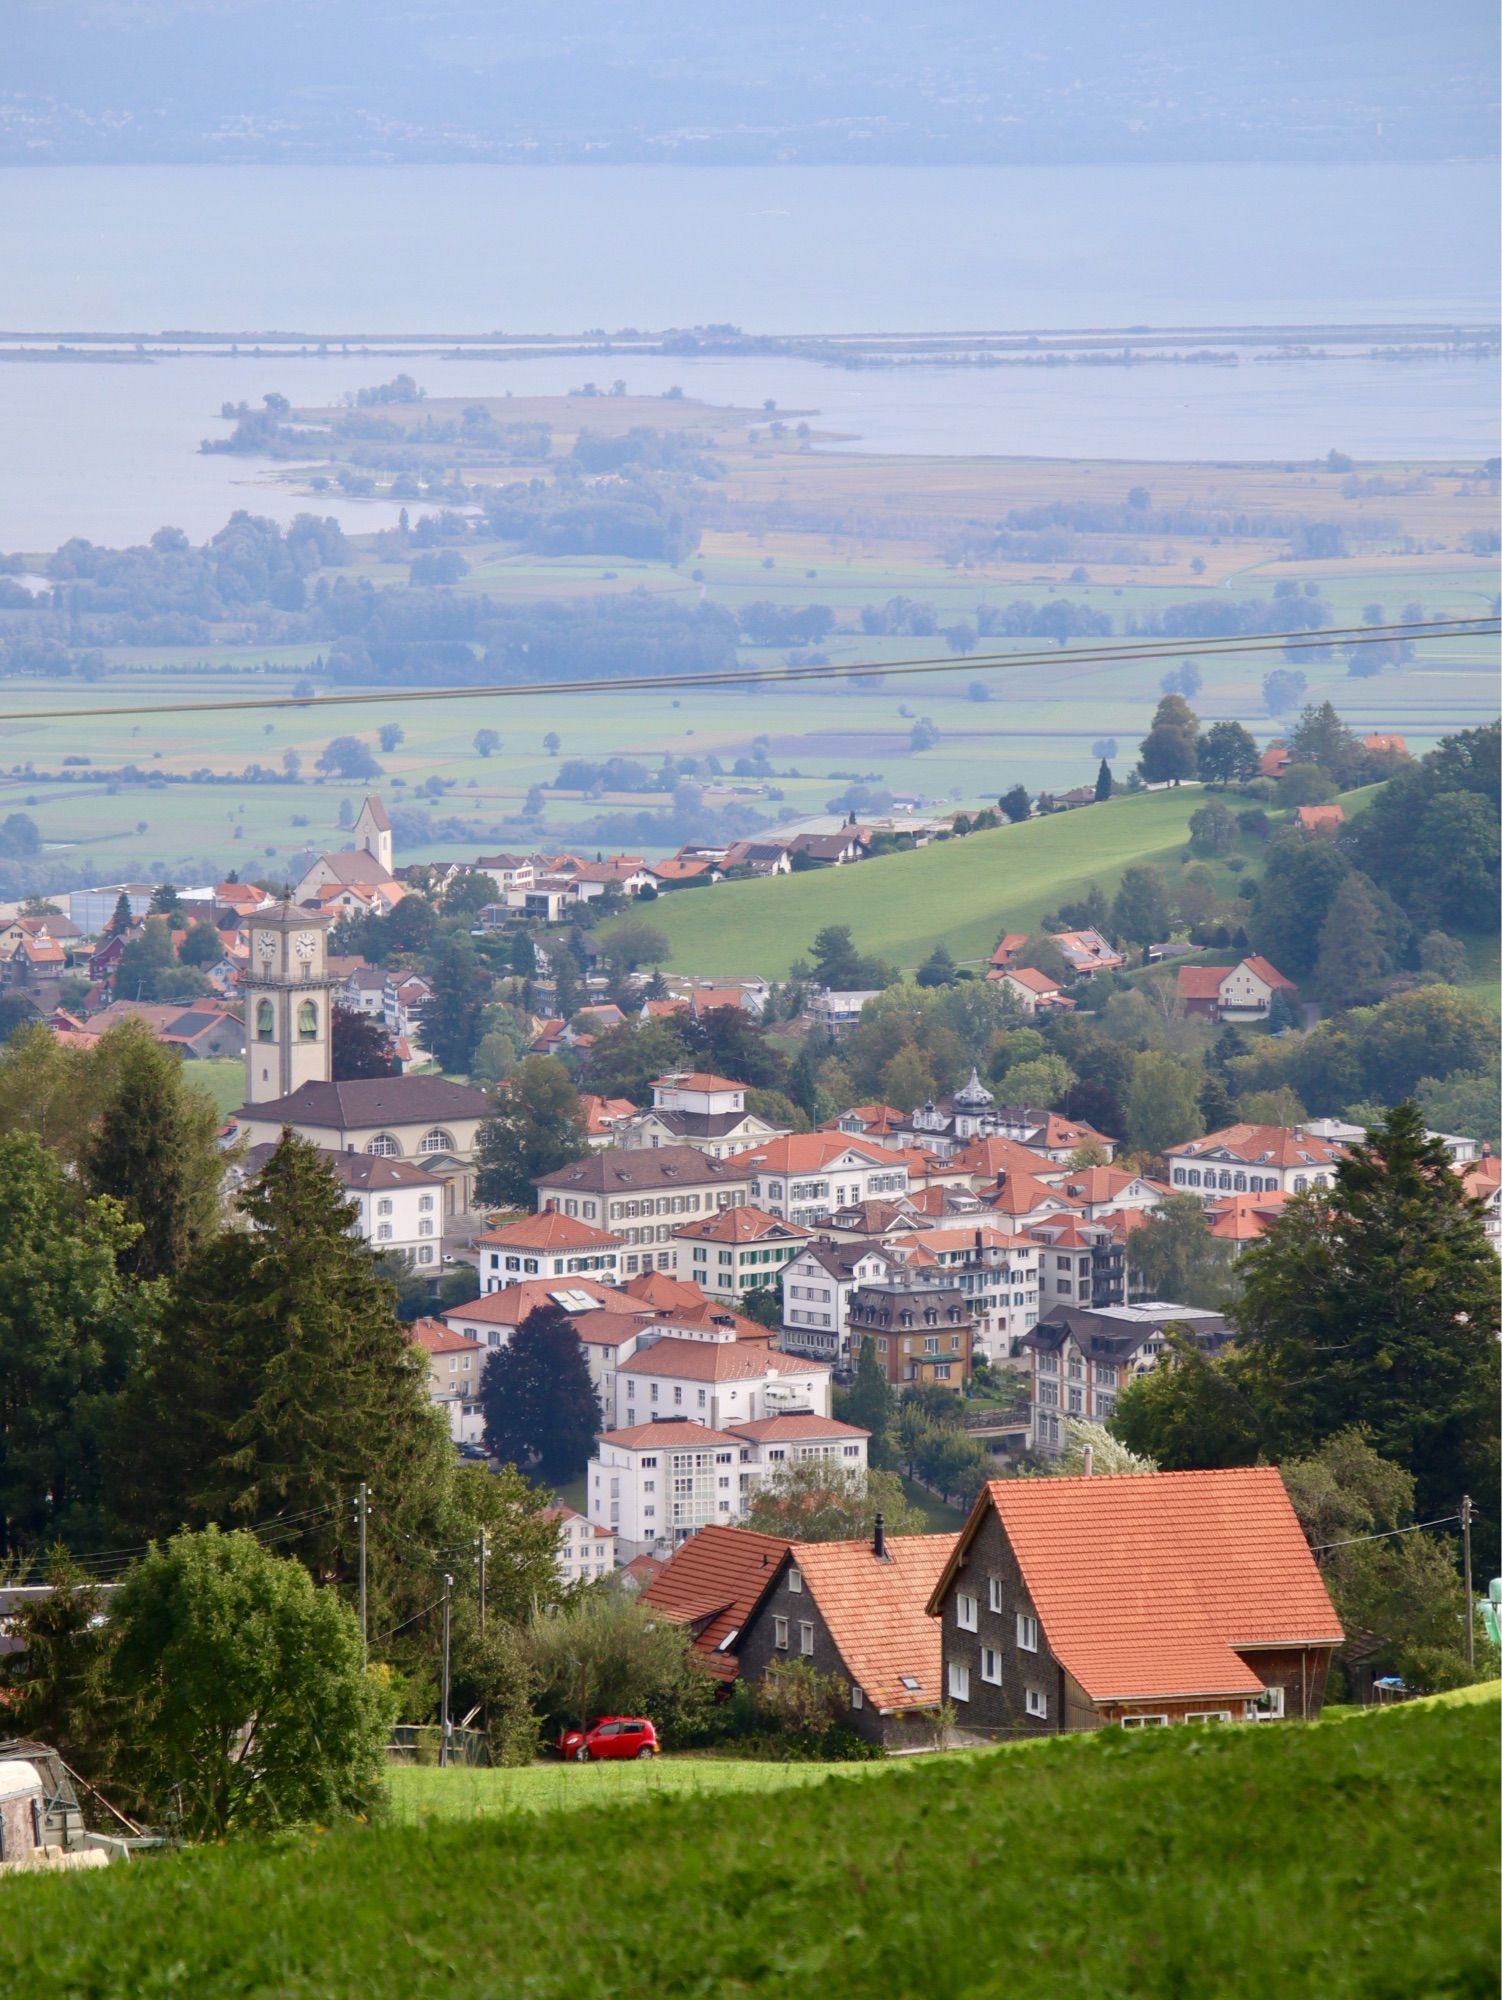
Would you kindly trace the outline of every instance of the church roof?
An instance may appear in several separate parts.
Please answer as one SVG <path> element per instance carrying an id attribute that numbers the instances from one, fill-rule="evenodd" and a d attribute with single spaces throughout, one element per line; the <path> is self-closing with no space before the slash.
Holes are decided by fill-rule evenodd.
<path id="1" fill-rule="evenodd" d="M 485 1092 L 438 1077 L 392 1076 L 339 1082 L 309 1081 L 287 1096 L 241 1107 L 241 1118 L 337 1130 L 377 1126 L 431 1124 L 447 1118 L 474 1118 L 484 1116 L 489 1107 Z"/>
<path id="2" fill-rule="evenodd" d="M 390 831 L 390 822 L 381 799 L 375 795 L 370 795 L 363 802 L 360 817 L 368 816 L 373 827 L 378 831 Z"/>
<path id="3" fill-rule="evenodd" d="M 361 849 L 326 852 L 319 855 L 313 865 L 320 862 L 332 872 L 341 885 L 373 885 L 395 881 L 394 874 L 376 856 Z"/>
<path id="4" fill-rule="evenodd" d="M 994 1104 L 994 1096 L 980 1082 L 977 1071 L 973 1066 L 968 1083 L 954 1094 L 952 1102 L 957 1109 L 976 1109 L 988 1107 Z"/>

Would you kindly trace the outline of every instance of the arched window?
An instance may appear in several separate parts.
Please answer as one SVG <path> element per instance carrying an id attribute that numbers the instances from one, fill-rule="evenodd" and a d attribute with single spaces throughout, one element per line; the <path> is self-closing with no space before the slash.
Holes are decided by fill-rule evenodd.
<path id="1" fill-rule="evenodd" d="M 305 1000 L 298 1007 L 298 1030 L 300 1038 L 304 1040 L 315 1040 L 319 1034 L 317 1004 L 311 1000 Z"/>
<path id="2" fill-rule="evenodd" d="M 401 1150 L 397 1141 L 389 1134 L 381 1133 L 367 1143 L 365 1150 L 367 1154 L 388 1157 L 399 1156 Z"/>
<path id="3" fill-rule="evenodd" d="M 454 1138 L 449 1132 L 441 1128 L 434 1128 L 424 1134 L 419 1144 L 419 1152 L 425 1154 L 444 1152 L 452 1152 L 456 1150 Z"/>
<path id="4" fill-rule="evenodd" d="M 257 1001 L 256 1012 L 256 1034 L 259 1041 L 270 1041 L 274 1039 L 274 1012 L 273 1003 L 268 997 Z"/>

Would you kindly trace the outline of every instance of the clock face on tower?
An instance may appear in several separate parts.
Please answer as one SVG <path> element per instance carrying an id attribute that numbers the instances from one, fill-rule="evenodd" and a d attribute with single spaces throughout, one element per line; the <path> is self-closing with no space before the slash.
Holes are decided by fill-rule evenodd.
<path id="1" fill-rule="evenodd" d="M 274 934 L 263 932 L 256 935 L 256 947 L 258 956 L 263 963 L 269 963 L 274 958 L 276 946 Z"/>
<path id="2" fill-rule="evenodd" d="M 316 932 L 302 932 L 297 935 L 294 947 L 298 960 L 304 964 L 310 963 L 315 956 L 317 943 Z"/>

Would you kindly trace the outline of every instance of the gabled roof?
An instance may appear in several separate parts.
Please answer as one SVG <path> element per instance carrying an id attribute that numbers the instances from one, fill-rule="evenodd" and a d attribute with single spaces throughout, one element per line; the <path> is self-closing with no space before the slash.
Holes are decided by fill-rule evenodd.
<path id="1" fill-rule="evenodd" d="M 1303 1126 L 1289 1127 L 1242 1122 L 1164 1149 L 1168 1158 L 1185 1160 L 1222 1159 L 1249 1166 L 1264 1165 L 1293 1168 L 1301 1166 L 1329 1166 L 1339 1161 L 1347 1149 L 1340 1143 L 1317 1136 Z"/>
<path id="2" fill-rule="evenodd" d="M 382 801 L 378 795 L 369 795 L 364 801 L 358 818 L 368 817 L 376 831 L 391 831 L 390 822 Z"/>
<path id="3" fill-rule="evenodd" d="M 738 1438 L 767 1443 L 813 1439 L 830 1439 L 848 1441 L 870 1437 L 869 1431 L 832 1417 L 824 1417 L 806 1411 L 734 1423 L 727 1428 Z"/>
<path id="4" fill-rule="evenodd" d="M 768 1174 L 795 1175 L 823 1171 L 836 1159 L 851 1153 L 871 1166 L 891 1164 L 894 1156 L 885 1149 L 870 1145 L 853 1135 L 820 1131 L 798 1134 L 788 1134 L 767 1141 L 730 1156 L 724 1164 L 739 1169 L 742 1174 L 753 1170 Z"/>
<path id="5" fill-rule="evenodd" d="M 424 1317 L 414 1321 L 409 1331 L 413 1342 L 431 1355 L 464 1351 L 475 1352 L 480 1351 L 480 1343 L 472 1337 L 453 1330 L 436 1318 Z"/>
<path id="6" fill-rule="evenodd" d="M 371 853 L 362 849 L 327 852 L 318 855 L 308 869 L 309 873 L 321 862 L 334 877 L 337 883 L 348 886 L 372 886 L 395 881 L 395 875 Z"/>
<path id="7" fill-rule="evenodd" d="M 950 1156 L 949 1165 L 979 1179 L 994 1180 L 1006 1173 L 1018 1171 L 1040 1178 L 1061 1174 L 1062 1166 L 1042 1153 L 1014 1140 L 1001 1136 L 971 1139 Z"/>
<path id="8" fill-rule="evenodd" d="M 722 1161 L 711 1158 L 692 1147 L 679 1145 L 639 1150 L 607 1147 L 537 1178 L 537 1187 L 557 1192 L 581 1190 L 601 1197 L 676 1186 L 691 1186 L 715 1183 L 741 1184 L 746 1178 L 744 1166 L 737 1169 L 737 1159 Z"/>
<path id="9" fill-rule="evenodd" d="M 490 1247 L 556 1252 L 619 1247 L 623 1239 L 588 1223 L 556 1211 L 548 1210 L 477 1234 L 474 1242 Z"/>
<path id="10" fill-rule="evenodd" d="M 818 1375 L 830 1373 L 830 1363 L 785 1354 L 755 1341 L 728 1340 L 718 1341 L 681 1338 L 669 1334 L 634 1355 L 628 1365 L 633 1374 L 662 1376 L 698 1382 L 717 1382 L 762 1379 L 769 1375 Z"/>
<path id="11" fill-rule="evenodd" d="M 449 1118 L 482 1118 L 490 1107 L 485 1092 L 438 1077 L 396 1076 L 338 1082 L 309 1081 L 285 1097 L 241 1107 L 240 1118 L 336 1129 L 438 1123 Z"/>
<path id="12" fill-rule="evenodd" d="M 1232 968 L 1215 965 L 1180 964 L 1176 970 L 1176 989 L 1180 1000 L 1217 1000 L 1223 980 Z"/>
<path id="13" fill-rule="evenodd" d="M 742 1081 L 732 1080 L 710 1072 L 669 1072 L 652 1079 L 652 1089 L 662 1088 L 679 1089 L 702 1093 L 712 1093 L 732 1091 L 743 1092 L 749 1087 Z"/>
<path id="14" fill-rule="evenodd" d="M 867 1704 L 879 1712 L 932 1708 L 943 1699 L 940 1623 L 928 1614 L 928 1602 L 959 1538 L 956 1534 L 890 1536 L 879 1560 L 868 1540 L 791 1544 L 782 1566 L 795 1563 L 854 1684 L 862 1688 Z"/>
<path id="15" fill-rule="evenodd" d="M 1343 808 L 1337 803 L 1306 805 L 1296 808 L 1296 821 L 1304 829 L 1315 829 L 1328 826 L 1337 826 L 1344 822 Z"/>
<path id="16" fill-rule="evenodd" d="M 644 1423 L 598 1432 L 598 1441 L 636 1450 L 667 1449 L 694 1450 L 717 1446 L 736 1447 L 742 1440 L 727 1431 L 718 1431 L 706 1425 L 686 1419 L 654 1419 Z"/>
<path id="17" fill-rule="evenodd" d="M 1061 992 L 1060 982 L 1034 967 L 1012 966 L 1005 970 L 1003 977 L 1040 996 Z"/>
<path id="18" fill-rule="evenodd" d="M 750 1608 L 790 1546 L 788 1539 L 730 1526 L 709 1525 L 682 1542 L 641 1592 L 641 1602 L 652 1605 L 673 1622 L 693 1628 L 693 1653 L 717 1679 L 734 1680 L 738 1667 L 731 1646 Z"/>
<path id="19" fill-rule="evenodd" d="M 662 1271 L 643 1271 L 618 1287 L 622 1293 L 642 1305 L 658 1310 L 697 1308 L 707 1303 L 704 1293 L 697 1284 L 675 1278 Z"/>
<path id="20" fill-rule="evenodd" d="M 977 1529 L 992 1511 L 1000 1519 L 1050 1651 L 1090 1698 L 1098 1702 L 1193 1696 L 1256 1696 L 1265 1683 L 1239 1651 L 1262 1647 L 1339 1644 L 1342 1631 L 1276 1468 L 1263 1466 L 1148 1475 L 991 1481 L 979 1496 L 928 1607 L 934 1614 Z"/>
<path id="21" fill-rule="evenodd" d="M 1283 1190 L 1267 1190 L 1259 1193 L 1230 1193 L 1206 1204 L 1205 1215 L 1211 1236 L 1222 1241 L 1243 1242 L 1257 1240 L 1290 1198 Z"/>
<path id="22" fill-rule="evenodd" d="M 747 1204 L 721 1210 L 708 1217 L 690 1220 L 674 1228 L 676 1237 L 728 1245 L 769 1241 L 781 1242 L 807 1239 L 812 1231 L 772 1216 L 754 1206 Z"/>

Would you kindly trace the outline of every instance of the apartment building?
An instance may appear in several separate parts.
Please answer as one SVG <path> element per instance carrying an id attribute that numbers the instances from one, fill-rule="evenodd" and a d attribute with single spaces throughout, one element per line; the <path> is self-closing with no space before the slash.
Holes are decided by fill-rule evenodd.
<path id="1" fill-rule="evenodd" d="M 883 1149 L 838 1134 L 815 1132 L 786 1135 L 731 1156 L 724 1165 L 746 1177 L 749 1200 L 769 1214 L 805 1227 L 817 1226 L 839 1208 L 879 1197 L 906 1194 L 909 1182 L 908 1167 Z"/>
<path id="2" fill-rule="evenodd" d="M 654 1150 L 602 1149 L 539 1178 L 534 1182 L 538 1211 L 553 1210 L 597 1226 L 622 1239 L 622 1275 L 655 1269 L 673 1272 L 678 1266 L 674 1230 L 686 1222 L 750 1200 L 751 1176 L 738 1160 L 716 1161 L 692 1146 L 675 1144 Z"/>

